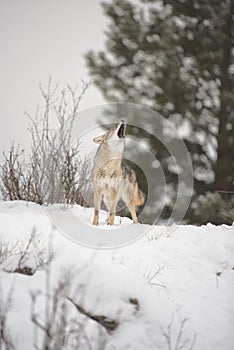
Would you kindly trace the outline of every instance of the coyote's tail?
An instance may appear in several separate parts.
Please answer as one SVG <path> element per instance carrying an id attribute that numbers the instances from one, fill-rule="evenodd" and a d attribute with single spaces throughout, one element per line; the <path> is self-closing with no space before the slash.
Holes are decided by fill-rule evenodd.
<path id="1" fill-rule="evenodd" d="M 143 193 L 139 190 L 137 182 L 135 185 L 134 192 L 134 201 L 136 206 L 142 206 L 145 202 L 145 198 Z"/>

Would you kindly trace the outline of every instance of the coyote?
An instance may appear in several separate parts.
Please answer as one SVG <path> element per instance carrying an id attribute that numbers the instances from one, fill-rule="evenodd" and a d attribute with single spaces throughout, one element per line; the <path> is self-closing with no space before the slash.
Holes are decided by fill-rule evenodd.
<path id="1" fill-rule="evenodd" d="M 93 171 L 94 191 L 94 214 L 93 225 L 98 225 L 100 207 L 103 200 L 108 210 L 108 217 L 107 224 L 112 225 L 114 224 L 114 219 L 118 200 L 121 199 L 125 202 L 129 209 L 134 223 L 138 223 L 138 219 L 136 213 L 136 206 L 140 206 L 144 204 L 144 195 L 138 188 L 135 172 L 123 161 L 124 143 L 126 125 L 124 121 L 122 120 L 116 127 L 112 128 L 104 134 L 94 138 L 93 141 L 99 145 L 95 158 Z"/>

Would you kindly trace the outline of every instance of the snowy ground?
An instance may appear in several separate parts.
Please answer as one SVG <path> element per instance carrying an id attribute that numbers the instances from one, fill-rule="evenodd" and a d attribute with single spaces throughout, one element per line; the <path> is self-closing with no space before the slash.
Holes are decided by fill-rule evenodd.
<path id="1" fill-rule="evenodd" d="M 6 314 L 4 333 L 9 342 L 14 344 L 17 350 L 44 349 L 43 340 L 49 343 L 48 349 L 58 350 L 62 349 L 137 350 L 175 350 L 184 349 L 213 350 L 232 350 L 234 342 L 234 226 L 217 226 L 209 225 L 200 227 L 188 226 L 171 227 L 159 226 L 152 227 L 143 238 L 122 248 L 105 250 L 90 249 L 79 245 L 66 238 L 53 227 L 43 208 L 35 204 L 22 202 L 0 202 L 0 290 L 1 322 Z M 74 208 L 86 222 L 92 217 L 92 209 Z M 105 326 L 100 323 L 104 320 L 110 322 L 115 330 L 107 332 Z M 57 205 L 55 209 L 58 215 L 61 210 Z M 128 230 L 133 229 L 134 225 L 128 225 Z M 33 275 L 22 274 L 28 272 Z M 127 218 L 123 224 L 128 222 Z"/>

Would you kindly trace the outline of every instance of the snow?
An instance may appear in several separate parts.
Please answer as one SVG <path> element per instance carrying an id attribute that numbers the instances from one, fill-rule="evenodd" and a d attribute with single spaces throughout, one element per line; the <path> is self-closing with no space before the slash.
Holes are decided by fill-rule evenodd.
<path id="1" fill-rule="evenodd" d="M 73 235 L 78 232 L 74 230 L 71 213 L 79 217 L 85 230 L 79 230 L 79 235 L 88 235 L 92 230 L 103 236 L 103 243 L 106 236 L 122 235 L 121 227 L 132 243 L 119 248 L 101 249 L 93 249 L 75 243 L 73 238 L 69 239 L 58 230 L 44 208 L 38 205 L 19 201 L 0 203 L 0 231 L 1 241 L 5 243 L 0 246 L 0 253 L 6 246 L 8 251 L 0 260 L 0 303 L 6 306 L 8 296 L 12 293 L 12 300 L 7 319 L 7 326 L 17 350 L 31 350 L 35 348 L 35 326 L 31 319 L 31 293 L 39 293 L 35 308 L 42 321 L 46 315 L 46 293 L 59 293 L 58 284 L 63 281 L 60 291 L 65 299 L 67 313 L 69 320 L 78 319 L 85 325 L 85 334 L 89 337 L 92 349 L 167 350 L 189 349 L 194 340 L 193 349 L 206 350 L 232 350 L 234 342 L 234 303 L 233 299 L 234 281 L 234 226 L 216 226 L 209 224 L 201 227 L 189 226 L 163 226 L 133 225 L 128 217 L 121 219 L 117 217 L 113 228 L 108 228 L 105 224 L 105 213 L 101 213 L 101 226 L 95 229 L 91 224 L 93 209 L 85 209 L 78 206 L 64 210 L 59 204 L 49 208 L 56 219 L 60 217 L 66 223 L 65 227 L 70 227 Z M 67 298 L 71 299 L 89 313 L 104 316 L 117 322 L 118 326 L 114 332 L 109 333 L 95 321 L 77 311 L 75 307 Z M 31 267 L 35 273 L 31 276 L 13 272 L 18 266 L 20 257 L 25 249 L 33 231 L 33 241 L 20 267 Z M 85 350 L 89 348 L 82 336 L 80 349 Z M 147 233 L 137 240 L 136 231 Z M 177 343 L 181 325 L 183 331 Z M 99 346 L 101 333 L 103 345 Z M 131 303 L 133 299 L 137 300 L 137 304 Z M 72 343 L 65 349 L 72 349 Z M 167 339 L 171 340 L 171 346 L 168 345 Z M 44 333 L 39 331 L 39 336 Z"/>

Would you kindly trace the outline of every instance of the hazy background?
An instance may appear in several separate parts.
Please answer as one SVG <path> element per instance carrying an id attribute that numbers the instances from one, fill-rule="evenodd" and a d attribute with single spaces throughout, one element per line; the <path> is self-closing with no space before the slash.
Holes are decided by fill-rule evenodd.
<path id="1" fill-rule="evenodd" d="M 42 102 L 39 89 L 39 83 L 46 84 L 50 75 L 61 87 L 67 84 L 74 86 L 81 83 L 81 79 L 86 81 L 90 80 L 83 56 L 90 49 L 101 49 L 104 41 L 104 31 L 107 21 L 103 14 L 99 0 L 88 0 L 84 1 L 72 0 L 42 0 L 38 1 L 20 0 L 0 0 L 0 41 L 1 45 L 0 54 L 0 95 L 1 99 L 0 108 L 1 127 L 0 132 L 0 153 L 2 157 L 3 150 L 8 150 L 12 140 L 19 142 L 22 147 L 27 147 L 29 140 L 27 129 L 27 119 L 24 113 L 26 111 L 33 112 L 38 104 Z M 104 100 L 97 88 L 91 85 L 84 97 L 80 106 L 83 109 L 102 103 Z"/>

